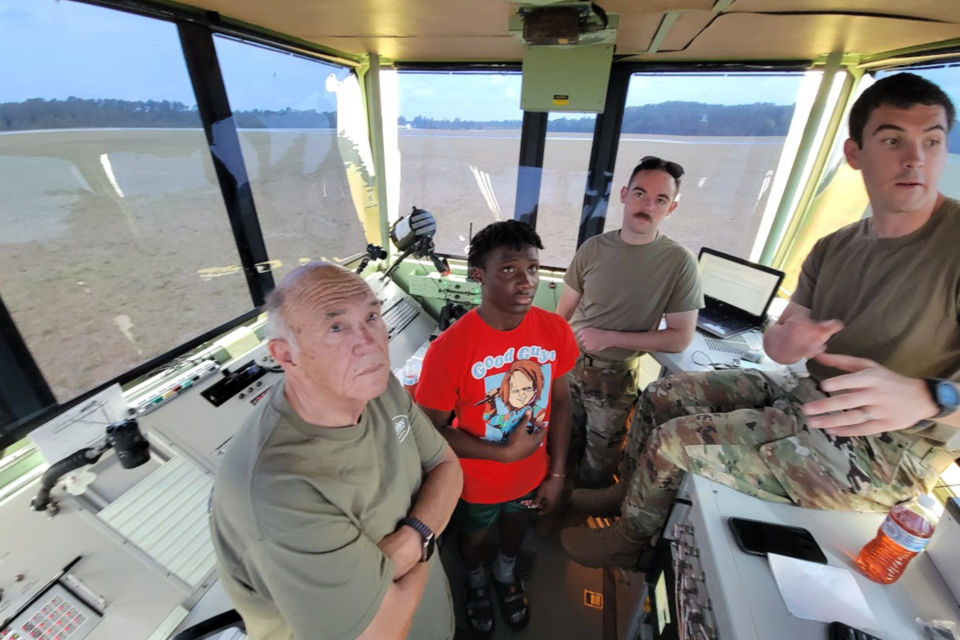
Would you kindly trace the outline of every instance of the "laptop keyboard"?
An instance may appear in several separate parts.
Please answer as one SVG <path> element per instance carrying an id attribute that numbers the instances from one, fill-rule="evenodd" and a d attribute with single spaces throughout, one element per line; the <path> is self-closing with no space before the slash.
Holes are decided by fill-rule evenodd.
<path id="1" fill-rule="evenodd" d="M 749 351 L 749 346 L 742 337 L 736 336 L 726 339 L 720 339 L 707 336 L 704 336 L 706 344 L 711 350 L 728 353 L 735 355 L 742 355 Z"/>
<path id="2" fill-rule="evenodd" d="M 755 325 L 733 317 L 725 313 L 704 309 L 700 311 L 702 321 L 723 327 L 729 333 L 733 333 L 750 329 Z"/>

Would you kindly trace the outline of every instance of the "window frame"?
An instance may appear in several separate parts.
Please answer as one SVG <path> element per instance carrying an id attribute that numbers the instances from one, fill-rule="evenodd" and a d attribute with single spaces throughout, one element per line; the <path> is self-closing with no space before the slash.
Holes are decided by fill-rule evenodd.
<path id="1" fill-rule="evenodd" d="M 247 44 L 347 68 L 356 73 L 362 62 L 361 57 L 304 42 L 278 38 L 277 34 L 224 18 L 213 12 L 155 5 L 135 0 L 68 0 L 78 3 L 163 21 L 176 27 L 208 143 L 208 150 L 217 173 L 220 190 L 246 278 L 251 298 L 250 310 L 183 343 L 64 403 L 59 404 L 0 296 L 0 355 L 4 355 L 4 366 L 0 378 L 3 388 L 0 399 L 12 415 L 11 423 L 0 428 L 0 450 L 18 442 L 41 425 L 114 384 L 127 385 L 174 359 L 262 314 L 265 297 L 275 284 L 271 272 L 260 266 L 269 261 L 250 185 L 228 170 L 210 147 L 213 141 L 212 126 L 228 117 L 231 124 L 230 134 L 237 136 L 213 39 L 213 35 L 221 35 Z M 241 153 L 231 171 L 248 172 Z M 15 404 L 6 396 L 15 396 Z"/>

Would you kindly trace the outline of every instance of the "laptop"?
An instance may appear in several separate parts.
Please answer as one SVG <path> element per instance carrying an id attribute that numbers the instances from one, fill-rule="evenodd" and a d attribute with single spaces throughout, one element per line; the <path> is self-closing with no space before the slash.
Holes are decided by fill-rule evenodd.
<path id="1" fill-rule="evenodd" d="M 722 339 L 733 337 L 754 329 L 762 328 L 766 318 L 766 313 L 784 277 L 783 272 L 705 247 L 699 253 L 699 269 L 705 305 L 699 312 L 697 326 L 703 331 Z"/>

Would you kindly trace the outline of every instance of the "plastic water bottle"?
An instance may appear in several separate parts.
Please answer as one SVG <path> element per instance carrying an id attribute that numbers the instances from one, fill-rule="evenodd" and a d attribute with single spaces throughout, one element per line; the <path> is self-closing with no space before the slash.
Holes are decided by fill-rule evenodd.
<path id="1" fill-rule="evenodd" d="M 927 495 L 921 495 L 917 501 L 904 505 L 895 506 L 881 525 L 876 538 L 863 547 L 856 562 L 867 577 L 878 583 L 891 584 L 900 578 L 910 560 L 926 547 L 939 519 L 934 510 L 936 504 L 934 499 Z"/>
<path id="2" fill-rule="evenodd" d="M 422 365 L 422 360 L 411 358 L 405 363 L 402 374 L 402 380 L 403 384 L 410 394 L 415 398 L 417 386 L 419 381 Z"/>

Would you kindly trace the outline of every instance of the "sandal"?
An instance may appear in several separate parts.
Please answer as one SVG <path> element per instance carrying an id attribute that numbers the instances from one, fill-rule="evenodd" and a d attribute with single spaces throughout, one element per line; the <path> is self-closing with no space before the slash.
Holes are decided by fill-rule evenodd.
<path id="1" fill-rule="evenodd" d="M 490 597 L 488 584 L 478 588 L 473 588 L 467 585 L 464 594 L 464 609 L 466 619 L 470 628 L 474 633 L 486 636 L 492 635 L 494 628 L 494 618 L 493 605 Z"/>
<path id="2" fill-rule="evenodd" d="M 529 602 L 521 581 L 515 577 L 512 583 L 501 582 L 493 577 L 494 588 L 498 597 L 499 608 L 506 624 L 514 631 L 522 631 L 529 624 L 530 613 Z M 514 616 L 523 613 L 519 620 L 514 621 Z"/>

